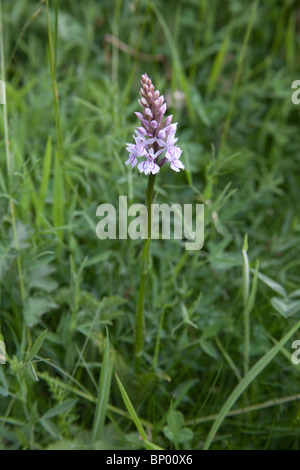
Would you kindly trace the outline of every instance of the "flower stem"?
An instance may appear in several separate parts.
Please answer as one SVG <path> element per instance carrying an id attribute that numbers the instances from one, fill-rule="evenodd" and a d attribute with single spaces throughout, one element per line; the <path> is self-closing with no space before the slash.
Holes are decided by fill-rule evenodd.
<path id="1" fill-rule="evenodd" d="M 139 289 L 139 294 L 136 315 L 135 350 L 135 369 L 136 373 L 139 373 L 141 364 L 141 358 L 144 341 L 144 314 L 145 292 L 146 283 L 148 270 L 150 265 L 149 247 L 151 238 L 151 227 L 152 219 L 151 206 L 153 198 L 153 193 L 155 178 L 156 175 L 151 174 L 149 175 L 146 198 L 147 212 L 147 238 L 145 238 L 141 259 L 141 275 Z"/>

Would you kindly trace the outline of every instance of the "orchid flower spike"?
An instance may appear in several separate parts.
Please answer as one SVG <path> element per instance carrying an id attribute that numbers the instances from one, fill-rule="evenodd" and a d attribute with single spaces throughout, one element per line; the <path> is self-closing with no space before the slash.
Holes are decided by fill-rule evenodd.
<path id="1" fill-rule="evenodd" d="M 126 149 L 129 153 L 129 158 L 125 163 L 126 165 L 137 166 L 141 173 L 150 174 L 156 174 L 164 164 L 170 163 L 170 168 L 177 172 L 185 168 L 180 159 L 182 151 L 179 147 L 174 145 L 178 140 L 175 136 L 177 127 L 177 123 L 172 123 L 172 115 L 167 116 L 164 121 L 164 117 L 167 107 L 164 98 L 158 90 L 154 91 L 154 87 L 150 78 L 145 74 L 141 76 L 140 85 L 141 83 L 140 94 L 141 98 L 138 101 L 143 111 L 135 113 L 141 122 L 141 126 L 136 129 L 133 136 L 135 143 L 127 143 Z"/>

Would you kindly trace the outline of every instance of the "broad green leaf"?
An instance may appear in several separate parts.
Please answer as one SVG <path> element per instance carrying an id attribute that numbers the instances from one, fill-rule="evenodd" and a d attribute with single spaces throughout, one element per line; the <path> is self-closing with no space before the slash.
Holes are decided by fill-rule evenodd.
<path id="1" fill-rule="evenodd" d="M 272 297 L 271 299 L 271 303 L 272 305 L 276 310 L 278 312 L 285 318 L 291 317 L 293 315 L 299 311 L 300 311 L 300 300 L 292 301 L 287 299 L 283 299 L 276 297 Z"/>
<path id="2" fill-rule="evenodd" d="M 29 268 L 27 279 L 28 289 L 35 289 L 42 290 L 46 292 L 52 292 L 57 288 L 58 284 L 50 275 L 56 271 L 55 267 L 52 265 L 45 259 L 43 263 L 39 262 L 34 262 Z"/>
<path id="3" fill-rule="evenodd" d="M 174 434 L 169 427 L 165 426 L 164 429 L 165 438 L 166 436 L 171 442 L 178 443 L 184 443 L 189 441 L 193 439 L 194 435 L 193 431 L 188 428 L 181 428 L 175 440 L 175 438 Z"/>
<path id="4" fill-rule="evenodd" d="M 0 247 L 0 281 L 2 280 L 10 269 L 13 264 L 13 263 L 17 256 L 16 252 L 10 251 L 5 251 L 4 247 Z"/>
<path id="5" fill-rule="evenodd" d="M 55 424 L 51 421 L 49 419 L 41 418 L 39 421 L 40 423 L 47 432 L 55 439 L 61 439 L 61 437 L 57 428 Z"/>
<path id="6" fill-rule="evenodd" d="M 212 342 L 208 340 L 200 340 L 200 345 L 205 352 L 207 354 L 214 359 L 217 360 L 219 359 L 219 355 L 217 350 L 214 346 Z"/>
<path id="7" fill-rule="evenodd" d="M 193 432 L 187 428 L 183 428 L 184 422 L 184 418 L 181 412 L 177 411 L 171 410 L 168 415 L 167 421 L 168 425 L 164 427 L 164 433 L 167 438 L 176 445 L 177 447 L 178 443 L 183 443 L 188 441 L 193 438 Z"/>
<path id="8" fill-rule="evenodd" d="M 52 309 L 59 307 L 54 301 L 46 297 L 37 296 L 33 296 L 26 299 L 24 306 L 24 311 L 23 311 L 25 323 L 30 327 L 31 327 L 38 323 L 40 316 L 45 313 Z"/>
<path id="9" fill-rule="evenodd" d="M 40 381 L 39 380 L 36 373 L 33 365 L 32 362 L 28 362 L 27 367 L 29 374 L 33 381 L 34 380 L 36 382 Z"/>
<path id="10" fill-rule="evenodd" d="M 272 279 L 265 275 L 260 272 L 258 274 L 258 278 L 269 287 L 279 294 L 286 298 L 287 294 L 283 286 L 282 286 L 278 283 Z M 253 269 L 250 270 L 254 273 L 256 271 Z"/>
<path id="11" fill-rule="evenodd" d="M 38 353 L 43 343 L 48 330 L 45 330 L 45 331 L 41 333 L 33 345 L 28 358 L 28 361 L 31 361 Z"/>
<path id="12" fill-rule="evenodd" d="M 290 298 L 300 297 L 300 289 L 298 289 L 294 291 L 290 294 Z"/>
<path id="13" fill-rule="evenodd" d="M 74 407 L 77 402 L 77 399 L 70 399 L 55 406 L 49 410 L 42 416 L 41 420 L 45 419 L 49 419 L 59 415 L 68 411 Z"/>

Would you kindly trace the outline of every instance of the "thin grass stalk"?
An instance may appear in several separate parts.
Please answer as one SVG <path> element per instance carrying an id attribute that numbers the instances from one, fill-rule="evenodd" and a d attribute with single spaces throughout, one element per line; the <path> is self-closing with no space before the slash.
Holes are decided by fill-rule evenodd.
<path id="1" fill-rule="evenodd" d="M 10 152 L 9 145 L 9 133 L 7 111 L 7 106 L 5 102 L 2 106 L 3 106 L 4 133 L 6 160 L 8 180 L 9 206 L 10 206 L 11 220 L 12 225 L 13 237 L 15 248 L 18 254 L 17 259 L 17 265 L 18 275 L 19 279 L 20 291 L 22 302 L 24 302 L 25 298 L 25 290 L 23 276 L 22 263 L 21 258 L 19 254 L 19 245 L 17 231 L 14 202 L 10 194 L 11 178 L 13 171 L 13 164 Z M 5 68 L 4 47 L 3 32 L 2 9 L 2 0 L 0 0 L 0 36 L 1 68 L 1 80 L 5 83 Z"/>

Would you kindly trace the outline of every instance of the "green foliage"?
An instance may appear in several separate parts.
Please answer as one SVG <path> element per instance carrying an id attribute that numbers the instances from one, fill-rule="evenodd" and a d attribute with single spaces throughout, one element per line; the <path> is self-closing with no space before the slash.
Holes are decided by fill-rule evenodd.
<path id="1" fill-rule="evenodd" d="M 193 433 L 189 428 L 183 427 L 184 423 L 184 418 L 181 412 L 171 410 L 168 416 L 167 421 L 168 425 L 164 427 L 164 433 L 168 440 L 174 443 L 176 449 L 178 448 L 178 444 L 181 443 L 183 444 L 189 441 L 193 438 Z"/>
<path id="2" fill-rule="evenodd" d="M 299 107 L 291 102 L 291 83 L 300 78 L 300 49 L 299 9 L 296 1 L 259 2 L 172 0 L 79 2 L 57 0 L 17 2 L 2 0 L 0 24 L 1 79 L 6 82 L 7 106 L 0 105 L 0 449 L 6 449 L 222 449 L 299 449 L 299 365 L 291 363 L 292 343 L 299 338 L 300 293 L 299 254 L 300 212 Z M 205 245 L 200 251 L 185 251 L 182 240 L 152 240 L 150 247 L 151 266 L 147 278 L 145 305 L 145 337 L 140 373 L 134 372 L 134 326 L 138 293 L 142 240 L 99 240 L 96 236 L 96 207 L 103 202 L 118 205 L 118 195 L 128 195 L 128 204 L 145 202 L 147 179 L 125 166 L 125 143 L 131 141 L 135 125 L 140 74 L 146 72 L 167 99 L 168 107 L 178 125 L 178 136 L 186 171 L 176 174 L 163 167 L 154 184 L 158 203 L 205 203 Z"/>

